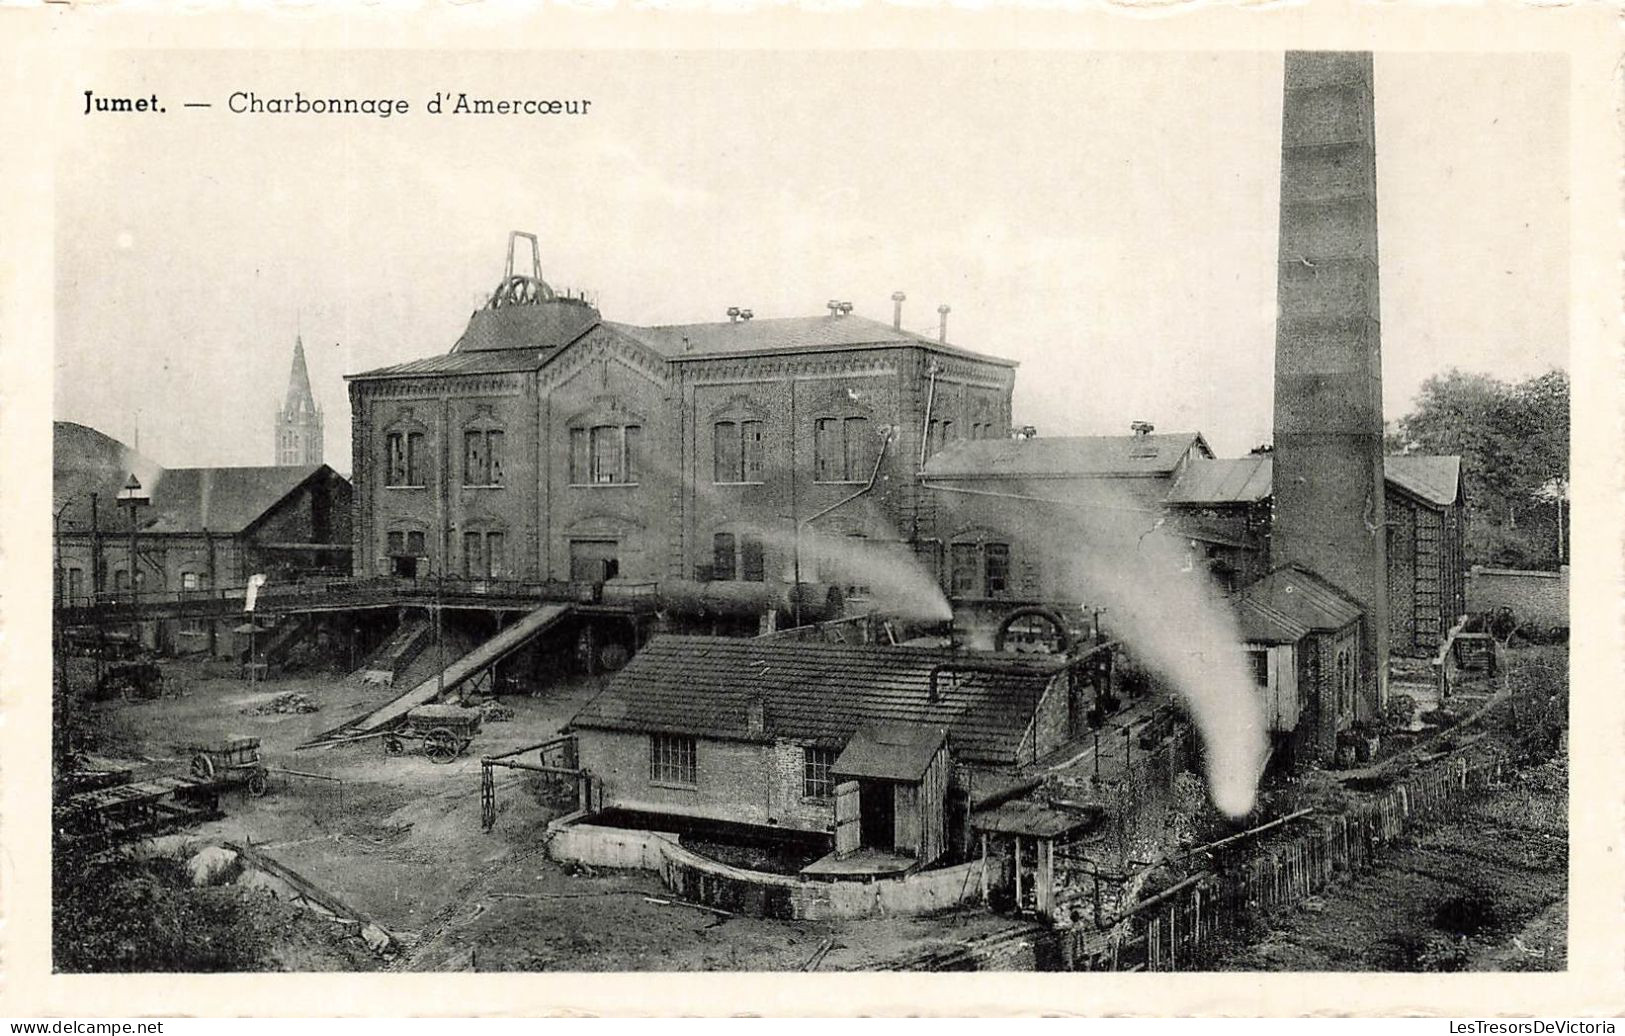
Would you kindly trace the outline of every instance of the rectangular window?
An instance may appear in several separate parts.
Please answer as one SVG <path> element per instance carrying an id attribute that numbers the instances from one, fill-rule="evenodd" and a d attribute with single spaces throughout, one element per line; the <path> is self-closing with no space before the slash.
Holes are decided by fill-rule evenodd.
<path id="1" fill-rule="evenodd" d="M 809 746 L 803 749 L 803 796 L 812 799 L 831 799 L 834 794 L 834 784 L 831 777 L 831 771 L 836 758 L 836 753 L 830 749 Z"/>
<path id="2" fill-rule="evenodd" d="M 1005 595 L 1008 591 L 1009 573 L 1009 545 L 1000 543 L 989 543 L 984 546 L 985 558 L 985 594 L 989 597 L 997 597 Z"/>
<path id="3" fill-rule="evenodd" d="M 951 553 L 951 592 L 959 596 L 975 595 L 978 589 L 978 549 L 976 544 L 952 544 Z"/>
<path id="4" fill-rule="evenodd" d="M 485 433 L 481 431 L 467 431 L 464 435 L 465 446 L 463 484 L 468 485 L 486 485 L 489 477 L 489 469 L 485 446 Z"/>
<path id="5" fill-rule="evenodd" d="M 407 553 L 412 556 L 417 557 L 426 556 L 425 533 L 421 531 L 408 531 L 406 539 Z"/>
<path id="6" fill-rule="evenodd" d="M 650 775 L 651 782 L 692 787 L 697 786 L 696 739 L 689 736 L 656 734 L 651 736 Z"/>
<path id="7" fill-rule="evenodd" d="M 725 421 L 714 424 L 714 461 L 713 482 L 718 483 L 730 483 L 742 481 L 742 462 L 738 426 L 735 422 Z"/>
<path id="8" fill-rule="evenodd" d="M 844 420 L 845 452 L 845 471 L 844 476 L 847 481 L 865 481 L 869 478 L 875 459 L 872 442 L 868 430 L 868 419 L 860 417 L 855 417 Z"/>
<path id="9" fill-rule="evenodd" d="M 463 538 L 464 545 L 463 556 L 463 576 L 470 578 L 476 578 L 485 575 L 485 566 L 483 554 L 483 536 L 478 532 L 465 532 Z"/>
<path id="10" fill-rule="evenodd" d="M 181 590 L 195 590 L 199 589 L 199 581 L 198 574 L 193 572 L 185 572 L 181 574 Z"/>
<path id="11" fill-rule="evenodd" d="M 841 422 L 837 419 L 820 419 L 815 422 L 814 460 L 815 480 L 822 482 L 843 481 L 844 448 L 841 438 Z"/>
<path id="12" fill-rule="evenodd" d="M 386 484 L 390 486 L 401 486 L 407 484 L 407 474 L 405 444 L 405 435 L 401 433 L 391 433 L 386 436 Z"/>
<path id="13" fill-rule="evenodd" d="M 630 425 L 623 428 L 624 446 L 623 479 L 627 484 L 638 482 L 639 459 L 640 426 Z"/>
<path id="14" fill-rule="evenodd" d="M 423 433 L 412 432 L 407 435 L 407 470 L 408 484 L 414 486 L 426 486 L 426 474 L 425 470 L 427 458 L 425 444 L 426 438 Z"/>
<path id="15" fill-rule="evenodd" d="M 759 421 L 745 421 L 740 423 L 740 430 L 743 461 L 743 482 L 759 482 L 763 480 L 764 467 L 763 444 L 763 423 Z"/>
<path id="16" fill-rule="evenodd" d="M 387 535 L 387 554 L 394 556 L 406 554 L 404 531 L 390 531 Z"/>
<path id="17" fill-rule="evenodd" d="M 588 483 L 587 446 L 587 430 L 583 428 L 571 428 L 569 434 L 569 482 L 575 486 Z"/>
<path id="18" fill-rule="evenodd" d="M 590 430 L 590 482 L 595 483 L 613 483 L 621 481 L 621 461 L 622 445 L 619 426 L 596 426 Z"/>
<path id="19" fill-rule="evenodd" d="M 718 533 L 714 535 L 712 579 L 723 581 L 730 581 L 736 579 L 735 550 L 735 536 L 730 533 Z"/>
<path id="20" fill-rule="evenodd" d="M 755 582 L 763 582 L 765 578 L 763 547 L 760 537 L 746 533 L 740 537 L 740 580 Z"/>
<path id="21" fill-rule="evenodd" d="M 1260 687 L 1267 687 L 1269 682 L 1268 671 L 1268 650 L 1248 650 L 1250 672 L 1255 684 Z"/>
<path id="22" fill-rule="evenodd" d="M 75 567 L 67 570 L 67 593 L 70 598 L 79 598 L 83 592 L 83 569 Z"/>
<path id="23" fill-rule="evenodd" d="M 504 535 L 500 532 L 491 532 L 486 535 L 486 573 L 489 578 L 495 579 L 504 577 L 505 568 L 504 545 Z"/>
<path id="24" fill-rule="evenodd" d="M 503 459 L 504 433 L 499 430 L 490 430 L 486 434 L 487 474 L 488 479 L 486 485 L 502 485 L 504 481 Z"/>

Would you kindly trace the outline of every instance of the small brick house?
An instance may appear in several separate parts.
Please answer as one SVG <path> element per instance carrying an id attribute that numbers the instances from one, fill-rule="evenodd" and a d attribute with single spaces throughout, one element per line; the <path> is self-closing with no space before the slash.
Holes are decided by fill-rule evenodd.
<path id="1" fill-rule="evenodd" d="M 908 647 L 840 645 L 821 642 L 666 635 L 652 640 L 569 724 L 577 739 L 579 764 L 600 782 L 602 808 L 755 830 L 774 829 L 825 838 L 836 859 L 864 851 L 896 873 L 965 849 L 969 808 L 1009 785 L 1017 771 L 1065 744 L 1069 730 L 1067 682 L 1054 663 L 1012 661 L 998 672 L 956 671 L 954 659 L 938 651 Z"/>
<path id="2" fill-rule="evenodd" d="M 1338 735 L 1353 724 L 1358 691 L 1357 663 L 1364 613 L 1356 602 L 1326 581 L 1299 566 L 1285 566 L 1239 592 L 1234 600 L 1238 623 L 1272 735 L 1299 759 L 1330 759 L 1336 752 Z"/>

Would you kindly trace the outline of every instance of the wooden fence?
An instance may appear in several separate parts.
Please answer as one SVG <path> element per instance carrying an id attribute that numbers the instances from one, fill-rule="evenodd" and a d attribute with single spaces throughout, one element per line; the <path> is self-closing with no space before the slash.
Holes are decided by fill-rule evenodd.
<path id="1" fill-rule="evenodd" d="M 1372 867 L 1378 850 L 1404 833 L 1413 824 L 1446 816 L 1497 779 L 1503 767 L 1502 757 L 1486 753 L 1472 759 L 1461 755 L 1431 770 L 1413 774 L 1387 788 L 1377 800 L 1343 814 L 1306 818 L 1299 823 L 1306 829 L 1248 857 L 1189 878 L 1135 906 L 1104 931 L 1087 922 L 1061 932 L 1061 957 L 1067 970 L 1197 970 L 1223 946 L 1223 935 L 1245 915 L 1291 907 L 1314 895 L 1339 878 L 1356 875 Z"/>

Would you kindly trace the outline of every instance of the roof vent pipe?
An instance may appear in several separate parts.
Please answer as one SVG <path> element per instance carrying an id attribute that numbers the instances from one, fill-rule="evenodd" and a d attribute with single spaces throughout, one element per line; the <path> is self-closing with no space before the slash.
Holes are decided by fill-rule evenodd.
<path id="1" fill-rule="evenodd" d="M 733 323 L 738 321 L 741 312 L 739 307 L 735 306 L 730 306 L 726 312 L 730 322 Z"/>
<path id="2" fill-rule="evenodd" d="M 1154 429 L 1154 425 L 1149 422 L 1141 420 L 1136 420 L 1131 423 L 1131 430 L 1135 436 L 1148 436 Z"/>
<path id="3" fill-rule="evenodd" d="M 948 304 L 943 304 L 938 307 L 937 311 L 940 319 L 939 328 L 939 343 L 947 344 L 947 333 L 948 315 L 952 309 Z"/>
<path id="4" fill-rule="evenodd" d="M 748 308 L 744 308 L 739 311 L 740 320 L 744 321 L 748 321 L 752 319 L 754 314 L 752 310 Z"/>
<path id="5" fill-rule="evenodd" d="M 896 291 L 890 296 L 894 304 L 894 329 L 901 330 L 902 324 L 902 304 L 906 299 L 905 293 L 901 291 Z"/>
<path id="6" fill-rule="evenodd" d="M 840 315 L 849 315 L 853 310 L 853 304 L 848 301 L 844 301 L 839 304 L 838 311 Z"/>
<path id="7" fill-rule="evenodd" d="M 831 299 L 826 303 L 826 307 L 829 311 L 831 316 L 839 315 L 839 312 L 841 303 L 837 300 Z"/>

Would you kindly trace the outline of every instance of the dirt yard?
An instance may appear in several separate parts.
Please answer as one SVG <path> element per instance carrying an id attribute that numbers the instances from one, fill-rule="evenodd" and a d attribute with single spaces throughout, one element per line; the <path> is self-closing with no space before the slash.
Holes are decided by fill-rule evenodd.
<path id="1" fill-rule="evenodd" d="M 323 946 L 320 925 L 288 917 L 275 952 L 275 965 L 290 970 L 332 970 L 370 959 L 370 968 L 410 970 L 585 970 L 800 969 L 826 941 L 834 940 L 820 966 L 834 970 L 905 957 L 960 939 L 1001 930 L 1009 922 L 980 912 L 856 924 L 773 921 L 720 915 L 674 900 L 655 874 L 631 871 L 569 872 L 541 852 L 546 823 L 568 807 L 567 800 L 548 795 L 533 775 L 497 776 L 498 824 L 489 834 L 480 828 L 480 757 L 548 739 L 598 690 L 602 678 L 564 681 L 538 697 L 504 697 L 516 718 L 486 725 L 467 753 L 447 766 L 431 763 L 412 742 L 403 757 L 386 757 L 377 741 L 298 752 L 294 747 L 399 693 L 340 676 L 294 676 L 255 685 L 212 675 L 199 663 L 165 663 L 166 681 L 180 696 L 92 705 L 90 720 L 101 736 L 92 754 L 136 765 L 138 776 L 185 773 L 190 759 L 185 743 L 228 735 L 257 735 L 272 773 L 270 793 L 259 800 L 237 790 L 223 796 L 225 817 L 161 840 L 161 848 L 182 850 L 216 841 L 248 842 L 397 936 L 405 951 L 390 961 L 356 952 L 360 940 L 335 928 Z M 320 709 L 314 713 L 257 715 L 252 710 L 287 692 L 305 693 Z M 337 782 L 280 774 L 278 768 L 337 778 Z"/>

